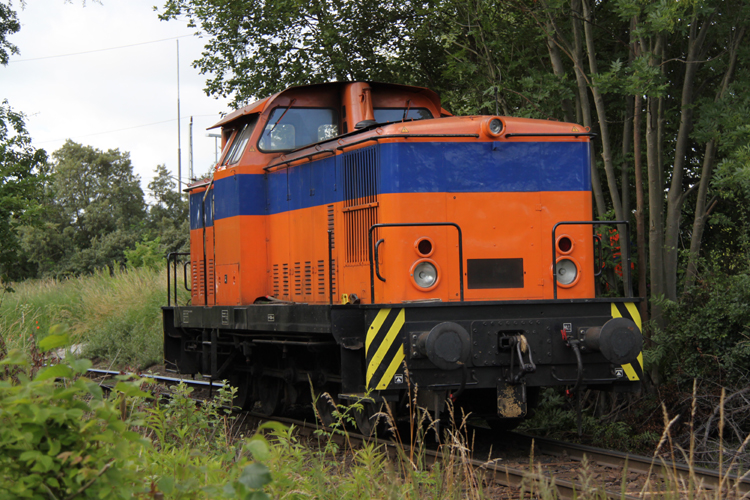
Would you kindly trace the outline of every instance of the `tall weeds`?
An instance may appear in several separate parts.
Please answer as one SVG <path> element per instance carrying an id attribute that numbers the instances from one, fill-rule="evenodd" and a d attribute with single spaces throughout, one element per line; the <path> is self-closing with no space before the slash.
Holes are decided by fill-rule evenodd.
<path id="1" fill-rule="evenodd" d="M 53 325 L 59 325 L 66 329 L 75 343 L 83 346 L 84 356 L 105 358 L 116 365 L 140 369 L 162 361 L 162 332 L 161 307 L 166 301 L 166 273 L 143 268 L 116 271 L 111 275 L 107 272 L 98 272 L 92 275 L 64 280 L 31 280 L 15 285 L 16 293 L 6 295 L 0 307 L 0 333 L 8 347 L 25 350 L 34 339 L 43 338 Z"/>

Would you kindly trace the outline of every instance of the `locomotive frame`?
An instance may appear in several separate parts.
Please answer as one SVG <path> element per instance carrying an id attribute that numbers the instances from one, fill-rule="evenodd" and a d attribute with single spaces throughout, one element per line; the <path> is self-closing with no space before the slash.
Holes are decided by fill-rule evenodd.
<path id="1" fill-rule="evenodd" d="M 189 186 L 191 217 L 190 265 L 192 281 L 191 305 L 177 305 L 177 253 L 168 256 L 168 303 L 164 310 L 164 362 L 172 371 L 228 380 L 238 388 L 236 405 L 267 414 L 314 401 L 310 391 L 331 393 L 333 401 L 368 401 L 357 421 L 363 432 L 373 431 L 372 416 L 381 404 L 390 404 L 396 416 L 407 407 L 411 387 L 417 387 L 418 404 L 440 416 L 448 399 L 494 424 L 514 425 L 531 413 L 541 386 L 563 386 L 620 391 L 637 391 L 643 378 L 639 314 L 630 288 L 623 298 L 596 298 L 594 290 L 597 262 L 591 226 L 615 223 L 627 229 L 628 221 L 591 221 L 589 133 L 574 124 L 496 117 L 454 117 L 443 109 L 435 93 L 415 87 L 361 82 L 342 82 L 289 89 L 232 113 L 221 121 L 224 151 L 213 178 Z M 295 145 L 288 137 L 316 138 L 321 140 Z M 330 420 L 330 406 L 318 404 L 322 418 Z M 382 123 L 382 117 L 402 114 L 400 122 Z M 315 118 L 307 131 L 305 115 Z M 423 119 L 408 120 L 414 111 Z"/>

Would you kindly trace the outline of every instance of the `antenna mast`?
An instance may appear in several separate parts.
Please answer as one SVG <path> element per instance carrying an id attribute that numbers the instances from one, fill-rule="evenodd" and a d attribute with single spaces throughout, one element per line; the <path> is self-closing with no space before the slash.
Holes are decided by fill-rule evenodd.
<path id="1" fill-rule="evenodd" d="M 182 191 L 181 168 L 181 138 L 180 123 L 181 119 L 180 114 L 180 96 L 179 73 L 179 40 L 177 40 L 177 108 L 177 113 L 178 145 L 178 192 L 181 196 Z"/>

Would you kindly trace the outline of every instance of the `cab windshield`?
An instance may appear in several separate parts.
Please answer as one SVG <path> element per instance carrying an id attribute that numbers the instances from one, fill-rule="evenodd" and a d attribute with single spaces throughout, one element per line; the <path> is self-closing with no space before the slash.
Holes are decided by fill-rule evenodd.
<path id="1" fill-rule="evenodd" d="M 434 118 L 431 113 L 427 108 L 374 108 L 374 118 L 377 123 L 391 123 L 405 121 L 428 119 Z"/>
<path id="2" fill-rule="evenodd" d="M 258 148 L 264 152 L 293 150 L 338 136 L 338 118 L 335 110 L 324 108 L 309 108 L 277 107 L 271 113 L 264 130 L 258 143 Z"/>

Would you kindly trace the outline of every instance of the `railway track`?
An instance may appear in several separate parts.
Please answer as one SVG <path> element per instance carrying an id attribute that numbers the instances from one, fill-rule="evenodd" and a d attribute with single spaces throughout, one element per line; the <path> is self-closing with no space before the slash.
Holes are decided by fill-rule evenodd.
<path id="1" fill-rule="evenodd" d="M 463 456 L 462 461 L 481 473 L 486 485 L 499 486 L 516 492 L 531 480 L 546 482 L 555 487 L 560 498 L 577 498 L 585 491 L 595 490 L 599 498 L 630 500 L 648 498 L 674 497 L 675 489 L 682 491 L 692 484 L 694 489 L 712 490 L 720 498 L 750 498 L 750 479 L 699 467 L 691 467 L 680 463 L 548 439 L 513 433 L 499 435 L 494 434 L 493 442 L 484 444 L 484 448 L 507 448 L 509 444 L 516 450 L 516 457 L 502 456 L 489 456 L 484 460 Z M 296 427 L 299 437 L 310 437 L 321 428 L 318 423 L 293 418 L 264 416 L 250 412 L 244 412 L 249 421 L 261 422 L 271 420 Z M 153 379 L 166 385 L 181 383 L 205 390 L 222 387 L 222 383 L 149 374 L 134 374 Z M 385 439 L 378 439 L 377 443 L 392 457 L 409 455 L 411 451 L 408 445 Z M 342 445 L 361 446 L 373 438 L 349 431 L 347 438 L 331 432 L 328 437 Z M 433 449 L 420 448 L 419 452 L 429 464 L 442 460 L 448 452 L 444 446 Z M 90 369 L 90 373 L 102 377 L 109 377 L 125 373 L 119 371 Z"/>

